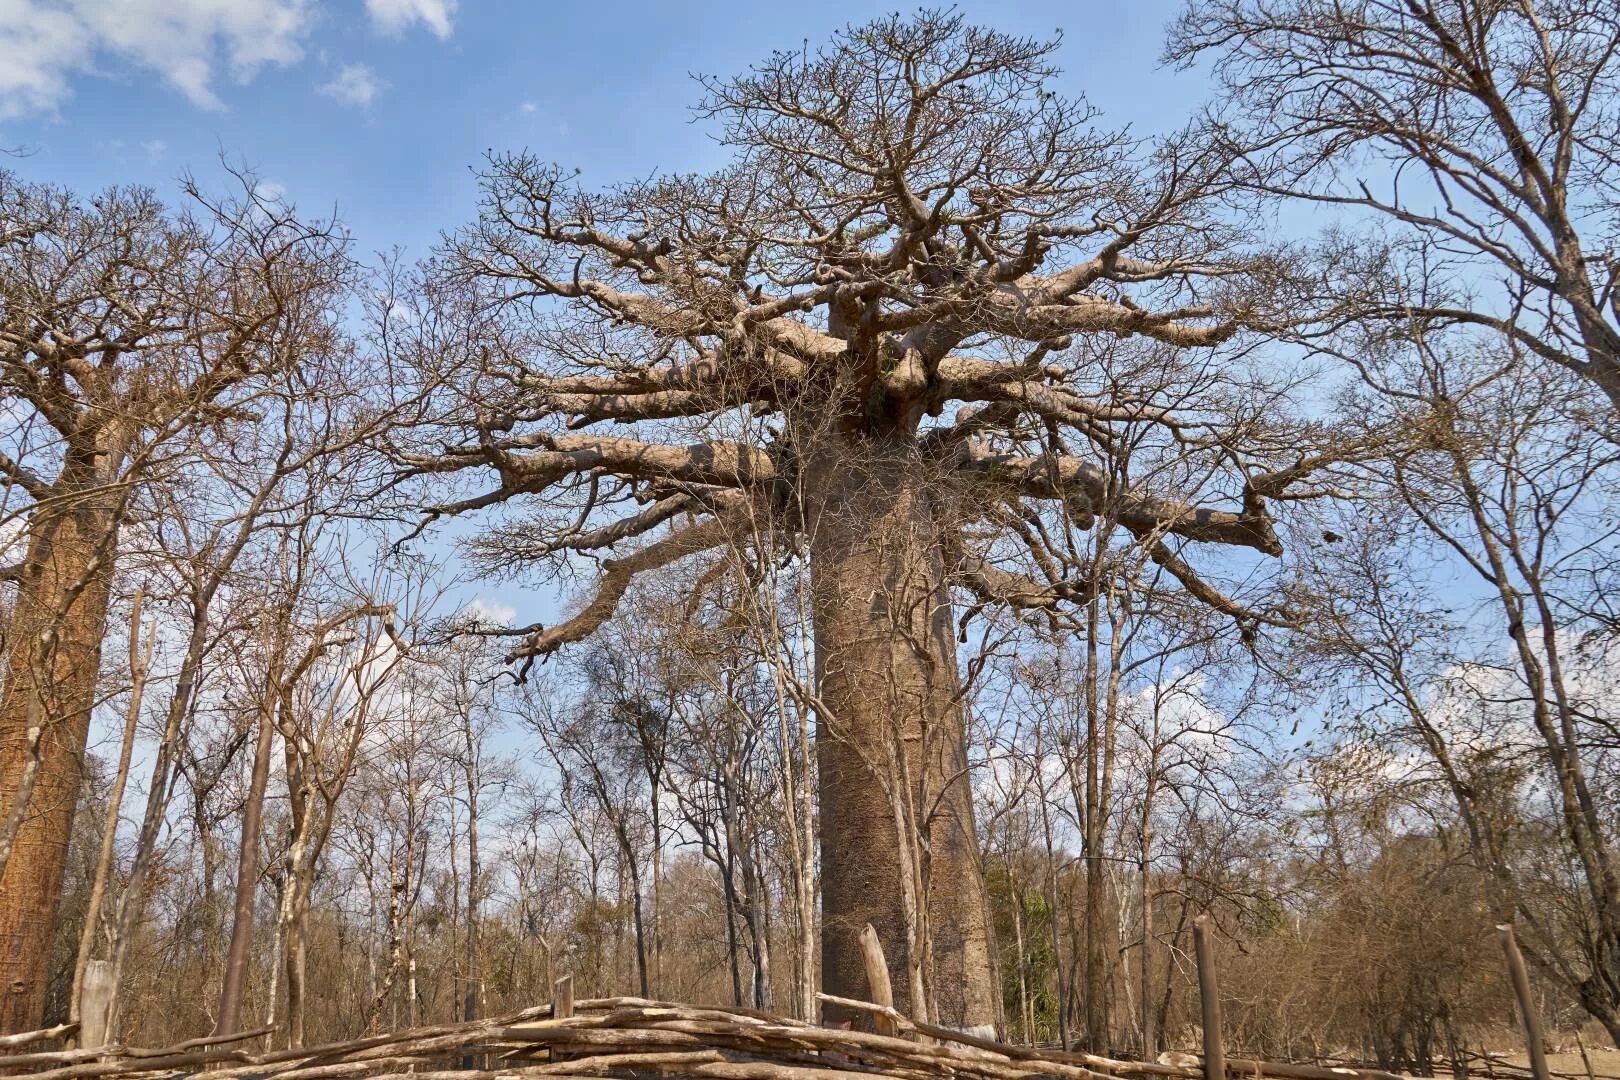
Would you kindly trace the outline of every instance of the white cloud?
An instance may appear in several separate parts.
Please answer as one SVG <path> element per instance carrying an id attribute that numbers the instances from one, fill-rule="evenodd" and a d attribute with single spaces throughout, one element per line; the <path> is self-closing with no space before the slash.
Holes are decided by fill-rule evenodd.
<path id="1" fill-rule="evenodd" d="M 141 147 L 149 160 L 154 161 L 161 157 L 167 148 L 165 140 L 157 139 L 151 139 L 142 142 Z"/>
<path id="2" fill-rule="evenodd" d="M 265 64 L 290 64 L 302 56 L 301 40 L 311 21 L 313 0 L 0 0 L 0 110 L 0 118 L 54 109 L 70 95 L 73 76 L 99 70 L 103 59 L 111 56 L 156 73 L 198 107 L 219 108 L 222 104 L 212 88 L 220 68 L 239 81 L 247 81 Z"/>
<path id="3" fill-rule="evenodd" d="M 286 186 L 276 180 L 258 180 L 254 186 L 253 191 L 255 197 L 266 203 L 280 203 L 284 201 L 286 196 Z"/>
<path id="4" fill-rule="evenodd" d="M 519 107 L 521 112 L 528 113 L 534 113 L 537 109 L 537 105 L 531 101 L 526 101 L 521 103 Z"/>
<path id="5" fill-rule="evenodd" d="M 440 39 L 448 38 L 452 32 L 451 18 L 457 8 L 457 0 L 366 0 L 366 10 L 375 24 L 384 31 L 391 33 L 401 33 L 417 22 L 422 22 Z"/>
<path id="6" fill-rule="evenodd" d="M 46 9 L 31 3 L 7 3 L 0 6 L 0 55 L 7 57 L 6 63 L 0 65 L 0 118 L 51 109 L 67 92 L 66 76 L 73 60 L 84 48 L 84 29 L 74 17 L 66 12 Z"/>
<path id="7" fill-rule="evenodd" d="M 488 600 L 482 596 L 478 596 L 461 609 L 461 614 L 486 624 L 509 626 L 514 622 L 517 613 L 514 607 L 498 601 Z"/>
<path id="8" fill-rule="evenodd" d="M 71 96 L 74 81 L 82 75 L 106 73 L 111 61 L 156 74 L 195 105 L 212 110 L 224 107 L 215 88 L 221 75 L 245 84 L 265 65 L 288 65 L 303 59 L 308 36 L 318 20 L 318 0 L 0 0 L 0 120 L 55 110 Z M 450 37 L 458 0 L 365 0 L 365 11 L 375 26 L 388 33 L 401 33 L 420 23 L 441 40 Z M 345 101 L 357 104 L 352 94 L 363 94 L 368 102 L 383 85 L 375 80 L 354 82 Z M 332 96 L 342 93 L 344 74 L 340 74 Z"/>
<path id="9" fill-rule="evenodd" d="M 364 64 L 343 65 L 333 80 L 319 87 L 319 92 L 347 105 L 362 107 L 369 106 L 389 85 Z"/>

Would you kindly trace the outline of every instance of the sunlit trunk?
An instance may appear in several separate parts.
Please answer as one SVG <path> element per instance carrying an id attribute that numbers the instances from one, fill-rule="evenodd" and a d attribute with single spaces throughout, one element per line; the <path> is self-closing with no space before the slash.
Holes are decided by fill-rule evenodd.
<path id="1" fill-rule="evenodd" d="M 940 545 L 940 513 L 912 435 L 833 434 L 818 437 L 818 452 L 807 463 L 813 614 L 821 711 L 817 739 L 821 792 L 822 958 L 824 989 L 830 994 L 864 999 L 867 990 L 859 943 L 862 927 L 871 922 L 897 975 L 922 965 L 922 985 L 933 1001 L 914 1002 L 915 987 L 908 977 L 894 977 L 898 1008 L 960 1027 L 993 1027 L 998 1019 L 998 998 L 992 974 L 987 909 L 968 785 L 953 616 Z M 897 818 L 914 830 L 905 851 Z"/>
<path id="2" fill-rule="evenodd" d="M 83 497 L 64 510 L 35 510 L 15 602 L 6 631 L 5 667 L 0 689 L 0 897 L 0 1033 L 41 1027 L 50 953 L 100 661 L 101 644 L 107 628 L 113 551 L 118 515 L 110 494 Z M 59 487 L 89 489 L 108 470 L 97 461 L 106 455 L 93 451 L 82 466 L 69 465 Z"/>

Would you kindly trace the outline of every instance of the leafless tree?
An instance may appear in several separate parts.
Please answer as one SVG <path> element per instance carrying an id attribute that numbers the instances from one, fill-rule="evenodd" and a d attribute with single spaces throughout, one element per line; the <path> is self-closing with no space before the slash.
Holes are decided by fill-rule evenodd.
<path id="1" fill-rule="evenodd" d="M 1620 855 L 1614 824 L 1620 818 L 1613 783 L 1616 723 L 1610 681 L 1614 637 L 1605 613 L 1619 535 L 1612 513 L 1620 467 L 1613 444 L 1595 435 L 1589 384 L 1561 371 L 1555 377 L 1486 343 L 1438 334 L 1417 336 L 1404 347 L 1361 350 L 1366 382 L 1353 407 L 1364 417 L 1397 416 L 1413 437 L 1384 469 L 1370 473 L 1360 517 L 1378 526 L 1333 549 L 1336 587 L 1319 592 L 1325 611 L 1315 625 L 1319 642 L 1376 703 L 1366 713 L 1369 734 L 1394 733 L 1422 756 L 1424 778 L 1452 797 L 1470 852 L 1500 919 L 1518 919 L 1528 957 L 1620 1041 Z M 1424 580 L 1435 565 L 1454 568 L 1462 585 L 1447 593 Z"/>
<path id="2" fill-rule="evenodd" d="M 1235 180 L 1261 194 L 1297 197 L 1346 211 L 1347 230 L 1328 242 L 1326 324 L 1366 318 L 1486 327 L 1542 361 L 1576 372 L 1620 405 L 1620 108 L 1620 15 L 1611 4 L 1536 0 L 1192 0 L 1173 32 L 1167 57 L 1186 64 L 1208 58 L 1227 93 L 1211 111 L 1212 130 L 1238 162 Z M 1402 286 L 1398 265 L 1414 261 L 1435 272 L 1429 287 L 1418 294 Z"/>
<path id="3" fill-rule="evenodd" d="M 24 522 L 23 557 L 0 574 L 15 586 L 0 695 L 0 799 L 5 808 L 0 843 L 0 1026 L 11 1031 L 39 1026 L 50 935 L 39 930 L 53 925 L 106 622 L 119 536 L 140 485 L 189 449 L 194 433 L 226 431 L 250 405 L 263 378 L 324 347 L 331 299 L 350 275 L 343 243 L 326 224 L 302 222 L 287 207 L 262 197 L 247 176 L 234 200 L 210 201 L 192 186 L 187 210 L 170 212 L 149 191 L 116 188 L 84 201 L 57 188 L 22 183 L 8 174 L 0 177 L 0 389 L 9 423 L 0 452 L 0 483 L 25 497 L 5 513 Z"/>
<path id="4" fill-rule="evenodd" d="M 1186 554 L 1198 542 L 1280 553 L 1267 502 L 1308 476 L 1315 459 L 1296 450 L 1250 456 L 1206 414 L 1184 429 L 1162 403 L 1115 397 L 1086 378 L 1092 343 L 1134 336 L 1172 349 L 1211 350 L 1262 320 L 1268 270 L 1202 203 L 1219 185 L 1217 163 L 1173 139 L 1140 156 L 1122 136 L 1096 129 L 1090 108 L 1047 91 L 1055 43 L 1016 39 L 928 12 L 844 30 L 821 50 L 777 54 L 736 80 L 708 80 L 700 115 L 718 120 L 736 161 L 713 175 L 668 177 L 594 193 L 529 154 L 492 157 L 480 221 L 453 237 L 435 267 L 438 321 L 422 320 L 414 346 L 424 368 L 464 367 L 463 398 L 447 405 L 452 442 L 407 455 L 422 473 L 494 470 L 494 490 L 434 510 L 448 515 L 545 494 L 540 513 L 495 532 L 482 547 L 489 564 L 644 542 L 606 565 L 595 595 L 570 621 L 532 629 L 514 657 L 535 657 L 587 636 L 611 613 L 635 575 L 726 543 L 756 521 L 801 539 L 810 564 L 818 682 L 823 978 L 830 993 L 862 993 L 858 930 L 870 921 L 889 950 L 923 975 L 938 1001 L 907 1004 L 956 1025 L 992 1025 L 998 1018 L 964 755 L 951 588 L 959 586 L 986 601 L 1048 609 L 1084 595 L 1083 582 L 1020 577 L 987 558 L 964 527 L 961 507 L 992 527 L 1042 504 L 1064 505 L 1083 524 L 1106 512 L 1187 585 L 1240 619 L 1259 619 L 1203 580 Z M 1171 491 L 1109 469 L 1116 423 L 1148 421 L 1202 449 L 1214 467 L 1193 487 Z M 926 841 L 924 908 L 905 914 L 904 831 Z M 901 747 L 894 783 L 875 782 L 868 748 Z M 639 438 L 597 431 L 605 422 L 637 425 Z M 953 423 L 923 424 L 955 401 L 963 405 Z M 748 412 L 779 416 L 781 426 L 749 425 Z"/>

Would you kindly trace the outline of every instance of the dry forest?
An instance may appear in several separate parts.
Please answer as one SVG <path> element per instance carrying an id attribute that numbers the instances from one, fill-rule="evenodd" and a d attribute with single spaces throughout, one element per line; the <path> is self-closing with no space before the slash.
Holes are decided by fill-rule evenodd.
<path id="1" fill-rule="evenodd" d="M 76 192 L 0 171 L 0 1054 L 0 1071 L 89 1076 L 591 1075 L 1057 1077 L 1620 1076 L 1620 573 L 1620 8 L 1605 0 L 1193 0 L 1165 35 L 1162 62 L 1208 72 L 1210 104 L 1153 132 L 1122 128 L 1053 82 L 1090 44 L 1000 32 L 992 15 L 926 9 L 853 25 L 691 87 L 694 120 L 725 152 L 713 171 L 589 180 L 537 150 L 495 148 L 476 166 L 481 192 L 431 250 L 389 258 L 226 164 L 167 200 L 140 186 Z"/>

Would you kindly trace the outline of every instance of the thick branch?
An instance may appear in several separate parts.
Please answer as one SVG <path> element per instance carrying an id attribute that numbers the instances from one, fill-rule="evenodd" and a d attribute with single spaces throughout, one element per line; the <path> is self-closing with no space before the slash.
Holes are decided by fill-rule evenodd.
<path id="1" fill-rule="evenodd" d="M 979 476 L 1030 497 L 1064 501 L 1082 499 L 1092 512 L 1114 519 L 1132 531 L 1172 533 L 1192 539 L 1252 548 L 1270 555 L 1281 555 L 1282 547 L 1257 500 L 1254 512 L 1237 513 L 1206 508 L 1140 494 L 1111 492 L 1107 476 L 1096 466 L 1072 457 L 1027 457 L 969 452 L 961 456 L 954 466 L 960 475 Z"/>
<path id="2" fill-rule="evenodd" d="M 0 453 L 0 487 L 18 487 L 36 500 L 45 500 L 54 493 L 51 485 L 31 470 L 3 453 Z"/>
<path id="3" fill-rule="evenodd" d="M 1040 373 L 1022 365 L 1012 365 L 977 359 L 950 357 L 939 363 L 934 389 L 940 400 L 980 401 L 1014 403 L 1047 419 L 1089 430 L 1098 422 L 1150 422 L 1175 430 L 1181 429 L 1169 410 L 1140 406 L 1100 405 L 1064 386 L 1048 384 L 1031 377 Z"/>
<path id="4" fill-rule="evenodd" d="M 668 481 L 677 484 L 738 488 L 775 481 L 781 476 L 770 453 L 741 443 L 717 441 L 678 446 L 649 443 L 633 439 L 590 434 L 558 435 L 543 433 L 475 447 L 456 448 L 443 455 L 408 455 L 405 460 L 421 472 L 451 472 L 486 464 L 494 465 L 503 480 L 497 492 L 439 509 L 442 514 L 486 506 L 517 493 L 537 493 L 570 476 L 599 472 L 631 479 Z M 545 449 L 526 451 L 521 448 L 539 445 Z"/>
<path id="5" fill-rule="evenodd" d="M 732 533 L 733 525 L 727 516 L 707 520 L 678 530 L 622 559 L 605 561 L 594 595 L 578 613 L 562 624 L 539 631 L 528 638 L 508 656 L 509 661 L 549 654 L 564 645 L 581 640 L 591 634 L 613 615 L 636 574 L 666 566 L 690 555 L 713 548 L 725 542 Z"/>

